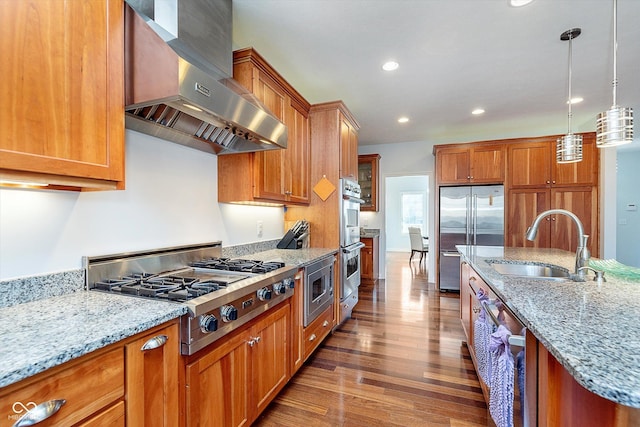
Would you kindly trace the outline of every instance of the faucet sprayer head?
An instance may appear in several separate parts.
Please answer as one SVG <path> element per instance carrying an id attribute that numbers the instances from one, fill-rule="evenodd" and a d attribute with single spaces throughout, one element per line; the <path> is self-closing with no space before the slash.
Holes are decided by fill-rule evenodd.
<path id="1" fill-rule="evenodd" d="M 535 240 L 535 239 L 537 235 L 537 231 L 538 231 L 537 227 L 528 227 L 525 236 L 527 240 L 531 241 Z"/>

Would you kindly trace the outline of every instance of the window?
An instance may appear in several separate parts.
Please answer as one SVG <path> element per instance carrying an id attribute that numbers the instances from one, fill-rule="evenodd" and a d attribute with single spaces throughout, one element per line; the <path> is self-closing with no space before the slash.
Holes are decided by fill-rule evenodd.
<path id="1" fill-rule="evenodd" d="M 419 227 L 423 230 L 427 229 L 424 216 L 425 208 L 425 198 L 424 192 L 401 192 L 402 226 L 402 233 L 408 233 L 408 227 Z"/>

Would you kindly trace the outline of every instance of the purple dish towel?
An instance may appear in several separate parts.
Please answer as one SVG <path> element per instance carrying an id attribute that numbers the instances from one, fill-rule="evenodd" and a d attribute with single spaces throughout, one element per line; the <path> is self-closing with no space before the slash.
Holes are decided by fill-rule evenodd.
<path id="1" fill-rule="evenodd" d="M 474 322 L 474 349 L 480 377 L 483 382 L 488 385 L 490 384 L 490 379 L 491 357 L 489 348 L 491 335 L 495 330 L 493 323 L 488 317 L 484 307 L 481 302 L 490 300 L 481 287 L 477 294 L 477 298 L 480 303 L 480 313 L 478 317 Z"/>
<path id="2" fill-rule="evenodd" d="M 489 407 L 491 416 L 498 427 L 513 427 L 513 422 L 514 380 L 514 371 L 515 367 L 513 355 L 512 356 L 508 342 L 510 334 L 509 330 L 501 324 L 491 336 L 490 347 L 492 365 L 491 370 L 490 395 Z"/>

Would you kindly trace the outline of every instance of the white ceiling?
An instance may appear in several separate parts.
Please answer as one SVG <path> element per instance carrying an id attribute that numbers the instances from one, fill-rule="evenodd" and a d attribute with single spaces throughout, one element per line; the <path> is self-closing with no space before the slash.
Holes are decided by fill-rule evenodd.
<path id="1" fill-rule="evenodd" d="M 358 138 L 361 145 L 421 141 L 436 143 L 460 142 L 567 133 L 568 42 L 560 40 L 561 32 L 579 26 L 583 33 L 573 41 L 573 96 L 584 96 L 584 102 L 573 106 L 573 131 L 594 131 L 596 115 L 612 106 L 613 52 L 613 0 L 537 0 L 522 8 L 510 7 L 507 0 L 233 0 L 233 49 L 252 46 L 312 104 L 342 99 L 362 126 Z M 640 0 L 618 0 L 618 105 L 635 109 L 640 116 Z M 382 71 L 381 64 L 391 58 L 399 63 L 401 68 L 391 73 Z M 485 115 L 473 116 L 470 112 L 477 107 L 485 109 Z M 403 125 L 397 123 L 397 118 L 406 115 L 411 121 Z M 633 146 L 639 145 L 640 131 L 636 122 L 636 141 Z"/>

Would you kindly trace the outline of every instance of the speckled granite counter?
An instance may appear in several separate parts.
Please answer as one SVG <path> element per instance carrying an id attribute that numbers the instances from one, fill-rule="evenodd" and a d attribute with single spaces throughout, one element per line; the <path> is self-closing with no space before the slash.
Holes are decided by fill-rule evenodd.
<path id="1" fill-rule="evenodd" d="M 187 310 L 185 305 L 141 299 L 92 291 L 81 291 L 16 305 L 0 310 L 0 337 L 2 337 L 2 350 L 0 354 L 0 387 L 3 387 L 143 331 L 185 314 Z"/>
<path id="2" fill-rule="evenodd" d="M 493 260 L 512 261 L 520 260 L 554 264 L 573 270 L 575 254 L 561 250 L 470 246 L 457 246 L 461 254 L 523 323 L 582 386 L 595 394 L 624 405 L 640 408 L 640 317 L 640 283 L 627 281 L 606 275 L 607 282 L 600 285 L 593 281 L 582 282 L 564 281 L 554 282 L 545 280 L 520 278 L 504 276 L 496 272 L 487 261 Z"/>
<path id="3" fill-rule="evenodd" d="M 295 265 L 299 267 L 303 267 L 310 264 L 314 261 L 337 253 L 338 249 L 318 248 L 307 248 L 303 249 L 275 249 L 254 253 L 250 255 L 252 259 L 263 261 L 281 261 L 288 265 Z"/>
<path id="4" fill-rule="evenodd" d="M 375 237 L 380 236 L 380 230 L 378 229 L 363 229 L 365 230 L 361 231 L 360 236 L 362 238 L 371 238 Z"/>

